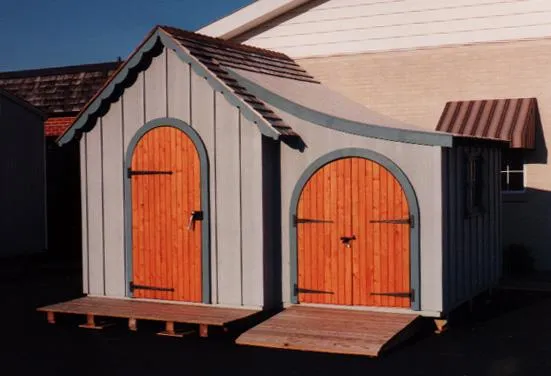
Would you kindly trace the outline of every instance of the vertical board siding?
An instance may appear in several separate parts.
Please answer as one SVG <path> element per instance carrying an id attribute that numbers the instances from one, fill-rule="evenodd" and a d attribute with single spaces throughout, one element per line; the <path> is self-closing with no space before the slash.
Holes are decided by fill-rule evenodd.
<path id="1" fill-rule="evenodd" d="M 241 246 L 242 238 L 240 226 L 241 220 L 241 213 L 240 200 L 241 196 L 240 165 L 240 111 L 229 104 L 222 94 L 217 92 L 215 101 L 216 121 L 216 139 L 222 142 L 217 142 L 215 154 L 216 162 L 216 179 L 217 183 L 216 196 L 217 215 L 216 220 L 217 225 L 218 287 L 219 302 L 223 304 L 242 305 L 242 281 Z"/>
<path id="2" fill-rule="evenodd" d="M 102 129 L 101 119 L 98 119 L 95 127 L 88 133 L 86 138 L 87 164 L 87 172 L 88 212 L 88 250 L 89 254 L 88 258 L 89 278 L 89 294 L 94 295 L 105 295 L 104 247 L 103 230 L 104 229 L 103 206 L 103 196 L 102 192 L 103 188 L 102 171 L 102 152 L 103 148 L 101 135 Z"/>
<path id="3" fill-rule="evenodd" d="M 241 204 L 242 210 L 241 214 L 242 260 L 242 274 L 243 306 L 261 306 L 264 301 L 263 289 L 264 285 L 263 264 L 263 240 L 264 236 L 263 219 L 263 204 L 262 181 L 263 177 L 262 154 L 262 139 L 256 125 L 252 122 L 241 116 L 241 143 L 241 159 L 240 163 L 241 179 Z M 274 231 L 271 228 L 265 230 Z"/>
<path id="4" fill-rule="evenodd" d="M 191 70 L 189 65 L 182 62 L 173 50 L 167 50 L 167 90 L 168 112 L 168 117 L 177 118 L 189 124 L 191 123 L 190 104 L 190 70 Z"/>
<path id="5" fill-rule="evenodd" d="M 211 225 L 210 232 L 211 284 L 211 289 L 212 303 L 219 303 L 218 295 L 217 242 L 217 201 L 216 190 L 218 185 L 216 179 L 217 161 L 215 157 L 216 144 L 215 125 L 215 115 L 214 92 L 205 78 L 191 72 L 189 81 L 182 81 L 182 85 L 189 84 L 190 98 L 191 106 L 190 110 L 191 124 L 195 130 L 199 133 L 205 145 L 208 154 L 210 169 L 210 186 L 209 191 Z M 185 92 L 186 88 L 181 89 Z"/>
<path id="6" fill-rule="evenodd" d="M 436 2 L 429 0 L 378 1 L 364 0 L 353 1 L 335 0 L 326 1 L 318 0 L 309 3 L 235 38 L 238 41 L 263 48 L 277 50 L 294 57 L 321 56 L 398 49 L 409 49 L 432 46 L 546 37 L 551 35 L 551 3 L 538 0 L 474 0 L 456 1 L 448 0 Z"/>
<path id="7" fill-rule="evenodd" d="M 410 299 L 383 295 L 387 293 L 410 292 L 410 228 L 409 224 L 375 223 L 371 221 L 408 219 L 409 209 L 403 189 L 394 176 L 384 167 L 372 161 L 363 158 L 349 157 L 330 162 L 317 171 L 309 180 L 304 188 L 298 203 L 297 213 L 298 259 L 299 273 L 298 277 L 299 297 L 300 302 L 329 304 L 398 307 L 411 307 Z M 340 237 L 354 237 L 347 247 Z"/>
<path id="8" fill-rule="evenodd" d="M 102 168 L 103 176 L 104 220 L 105 272 L 105 293 L 109 296 L 121 297 L 125 296 L 125 270 L 124 237 L 124 215 L 123 168 L 123 157 L 122 148 L 123 142 L 122 103 L 120 100 L 111 105 L 110 110 L 102 119 L 103 164 Z"/>
<path id="9" fill-rule="evenodd" d="M 2 133 L 0 144 L 0 241 L 2 245 L 0 249 L 0 256 L 9 256 L 30 254 L 47 250 L 46 221 L 45 143 L 43 119 L 36 113 L 11 98 L 0 93 L 0 126 Z"/>
<path id="10" fill-rule="evenodd" d="M 154 57 L 149 67 L 144 73 L 145 83 L 145 122 L 158 118 L 167 117 L 167 53 L 165 48 L 163 51 L 159 56 Z"/>
<path id="11" fill-rule="evenodd" d="M 137 77 L 133 85 L 124 90 L 122 102 L 124 103 L 123 107 L 124 123 L 123 122 L 124 130 L 123 134 L 124 136 L 124 146 L 123 144 L 124 151 L 123 156 L 125 154 L 132 138 L 139 128 L 145 124 L 144 111 L 144 102 L 145 98 L 144 89 L 144 72 L 140 72 Z"/>
<path id="12" fill-rule="evenodd" d="M 499 169 L 500 150 L 494 147 L 483 147 L 462 146 L 451 149 L 443 149 L 443 184 L 445 188 L 444 203 L 446 217 L 443 223 L 444 277 L 445 312 L 448 312 L 463 302 L 473 297 L 482 291 L 492 287 L 498 282 L 501 272 L 500 256 L 501 250 L 500 208 L 501 204 Z M 466 211 L 465 202 L 466 188 L 466 164 L 469 153 L 478 153 L 482 156 L 483 182 L 484 186 L 482 212 L 476 215 L 469 215 Z"/>
<path id="13" fill-rule="evenodd" d="M 80 175 L 81 183 L 80 181 L 81 193 L 81 212 L 82 234 L 82 270 L 83 294 L 89 294 L 89 267 L 88 263 L 89 255 L 89 249 L 88 245 L 89 241 L 88 234 L 88 227 L 89 223 L 88 214 L 88 195 L 87 172 L 87 134 L 84 133 L 80 141 Z"/>
<path id="14" fill-rule="evenodd" d="M 184 132 L 172 127 L 157 127 L 145 134 L 136 146 L 132 161 L 132 169 L 140 171 L 165 171 L 171 174 L 137 175 L 132 177 L 132 226 L 133 282 L 138 285 L 172 289 L 175 291 L 147 290 L 137 289 L 134 293 L 135 297 L 194 302 L 202 302 L 201 249 L 202 221 L 196 221 L 190 225 L 189 220 L 192 211 L 200 210 L 200 170 L 198 153 L 192 141 Z"/>
<path id="15" fill-rule="evenodd" d="M 125 243 L 138 243 L 137 247 L 143 251 L 148 247 L 159 247 L 166 241 L 177 243 L 186 240 L 174 229 L 161 229 L 152 236 L 124 234 L 124 200 L 123 185 L 125 156 L 132 138 L 145 123 L 156 118 L 172 117 L 190 124 L 199 134 L 206 147 L 210 169 L 210 241 L 211 295 L 213 304 L 262 306 L 267 298 L 263 292 L 266 277 L 264 268 L 265 234 L 263 218 L 264 204 L 262 185 L 264 180 L 262 139 L 254 124 L 242 117 L 239 109 L 229 104 L 222 93 L 215 93 L 207 79 L 197 75 L 170 50 L 163 50 L 123 93 L 121 99 L 113 104 L 94 129 L 86 134 L 82 142 L 83 222 L 83 267 L 90 272 L 83 278 L 84 290 L 92 294 L 119 297 L 125 294 L 125 276 L 131 278 L 124 256 Z M 131 263 L 142 268 L 144 274 L 160 276 L 158 280 L 147 280 L 146 283 L 171 284 L 170 274 L 178 274 L 177 265 L 187 260 L 188 255 L 171 255 L 146 262 L 141 252 Z M 189 197 L 185 182 L 171 186 L 151 184 L 141 192 L 132 192 L 137 201 L 131 203 L 132 211 L 137 209 L 137 203 L 155 199 L 166 203 L 172 195 Z M 164 164 L 167 160 L 166 148 L 179 150 L 178 141 L 167 135 L 157 134 L 147 141 L 152 158 Z M 175 218 L 179 209 L 157 205 L 149 205 L 141 225 L 146 226 L 145 218 Z M 202 298 L 185 282 L 177 287 L 184 290 L 191 301 Z M 170 299 L 170 292 L 144 292 L 143 297 Z M 201 263 L 194 263 L 193 273 L 201 273 Z M 150 181 L 159 180 L 158 176 L 149 176 Z M 153 148 L 154 144 L 165 145 L 158 149 Z M 136 162 L 139 168 L 145 162 Z M 189 220 L 187 213 L 182 218 Z M 199 170 L 193 173 L 198 176 Z"/>

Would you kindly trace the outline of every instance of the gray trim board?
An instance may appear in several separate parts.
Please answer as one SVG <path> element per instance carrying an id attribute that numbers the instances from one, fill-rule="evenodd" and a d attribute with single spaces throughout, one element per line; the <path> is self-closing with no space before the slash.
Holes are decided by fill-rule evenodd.
<path id="1" fill-rule="evenodd" d="M 60 146 L 70 141 L 82 132 L 87 132 L 94 126 L 96 117 L 107 111 L 109 107 L 134 80 L 133 77 L 146 68 L 160 47 L 172 49 L 183 62 L 189 64 L 196 74 L 205 78 L 214 90 L 222 92 L 227 100 L 234 106 L 239 107 L 246 118 L 256 124 L 262 134 L 274 139 L 279 139 L 280 134 L 272 127 L 270 123 L 254 110 L 219 79 L 197 60 L 193 57 L 176 41 L 158 27 L 150 35 L 127 62 L 123 66 L 79 116 L 73 124 L 57 141 Z"/>
<path id="2" fill-rule="evenodd" d="M 173 127 L 178 129 L 185 133 L 193 142 L 198 152 L 200 161 L 201 207 L 203 214 L 202 237 L 202 302 L 206 304 L 211 304 L 211 290 L 210 285 L 211 281 L 210 268 L 210 216 L 209 193 L 209 162 L 206 148 L 198 133 L 189 125 L 181 120 L 173 118 L 158 118 L 148 122 L 139 129 L 132 138 L 130 142 L 127 150 L 122 173 L 126 175 L 127 169 L 131 167 L 133 152 L 140 139 L 149 131 L 156 128 L 164 126 Z M 125 288 L 127 296 L 131 297 L 132 295 L 129 289 L 129 283 L 132 279 L 132 203 L 130 178 L 125 177 L 124 182 L 125 253 L 126 257 L 126 284 Z"/>
<path id="3" fill-rule="evenodd" d="M 387 127 L 379 125 L 358 122 L 333 116 L 316 111 L 301 105 L 283 97 L 263 87 L 244 77 L 233 70 L 228 68 L 229 75 L 236 80 L 251 93 L 261 100 L 279 109 L 306 121 L 331 129 L 350 134 L 366 137 L 406 143 L 435 146 L 452 147 L 454 136 L 450 134 L 433 132 L 402 129 Z"/>
<path id="4" fill-rule="evenodd" d="M 297 228 L 294 226 L 293 219 L 297 212 L 299 199 L 305 185 L 313 174 L 325 165 L 336 160 L 349 157 L 358 157 L 368 159 L 377 163 L 383 166 L 391 172 L 401 185 L 407 198 L 410 214 L 414 216 L 414 224 L 411 228 L 410 233 L 410 285 L 414 292 L 411 309 L 416 310 L 421 310 L 420 297 L 420 218 L 419 207 L 415 191 L 411 183 L 404 172 L 391 160 L 387 157 L 371 150 L 356 148 L 347 148 L 333 151 L 320 157 L 307 167 L 298 180 L 292 193 L 289 211 L 290 241 L 290 268 L 291 302 L 297 305 L 298 299 L 294 292 L 294 287 L 298 280 Z"/>

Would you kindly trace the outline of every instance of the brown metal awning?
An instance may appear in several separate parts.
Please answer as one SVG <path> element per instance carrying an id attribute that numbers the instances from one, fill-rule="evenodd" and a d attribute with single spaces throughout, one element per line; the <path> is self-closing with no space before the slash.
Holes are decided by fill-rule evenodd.
<path id="1" fill-rule="evenodd" d="M 516 98 L 512 99 L 480 100 L 447 102 L 440 119 L 436 130 L 464 136 L 498 139 L 509 141 L 511 148 L 523 148 L 534 149 L 535 143 L 536 124 L 540 121 L 536 98 Z"/>

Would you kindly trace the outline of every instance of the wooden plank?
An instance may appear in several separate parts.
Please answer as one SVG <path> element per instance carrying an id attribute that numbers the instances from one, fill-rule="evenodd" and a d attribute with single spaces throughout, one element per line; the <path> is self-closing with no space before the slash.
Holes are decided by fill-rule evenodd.
<path id="1" fill-rule="evenodd" d="M 337 224 L 337 237 L 346 236 L 346 230 L 344 218 L 349 212 L 348 208 L 345 205 L 345 164 L 343 160 L 338 160 L 332 163 L 335 163 L 337 167 L 337 218 L 336 216 Z M 341 305 L 350 303 L 346 301 L 345 287 L 347 276 L 345 276 L 345 269 L 344 265 L 345 261 L 345 247 L 341 241 L 338 245 L 337 262 L 337 273 L 336 275 L 337 279 L 336 283 L 337 287 L 335 291 L 336 297 L 336 303 Z"/>
<path id="2" fill-rule="evenodd" d="M 86 139 L 87 163 L 87 173 L 86 186 L 88 194 L 88 259 L 89 281 L 89 293 L 95 295 L 104 295 L 105 291 L 104 259 L 103 234 L 104 223 L 103 210 L 103 179 L 101 158 L 102 152 L 101 123 L 101 119 L 98 119 L 98 123 L 94 129 L 87 133 Z"/>
<path id="3" fill-rule="evenodd" d="M 297 306 L 292 306 L 244 333 L 235 342 L 244 345 L 333 353 L 378 356 L 382 350 L 388 350 L 392 346 L 399 344 L 398 338 L 405 338 L 419 329 L 418 323 L 418 316 L 414 315 L 359 311 L 354 310 Z"/>
<path id="4" fill-rule="evenodd" d="M 123 173 L 123 145 L 122 102 L 119 100 L 111 104 L 110 110 L 102 119 L 103 166 L 102 166 L 104 186 L 103 185 L 104 212 L 105 276 L 105 290 L 107 296 L 124 297 L 126 292 L 125 287 L 125 265 L 124 242 L 124 206 Z"/>
<path id="5" fill-rule="evenodd" d="M 198 305 L 143 301 L 127 299 L 88 297 L 78 299 L 38 308 L 39 312 L 50 312 L 72 314 L 94 315 L 103 317 L 124 318 L 130 318 L 138 320 L 171 321 L 175 323 L 181 323 L 202 324 L 216 326 L 224 326 L 238 320 L 246 318 L 258 312 L 259 310 L 217 307 L 209 305 Z"/>
<path id="6" fill-rule="evenodd" d="M 355 235 L 352 231 L 352 200 L 351 193 L 352 185 L 351 176 L 352 158 L 342 159 L 344 171 L 344 178 L 343 176 L 344 184 L 343 191 L 344 201 L 344 216 L 343 218 L 344 230 L 341 236 L 352 237 Z M 348 305 L 353 305 L 352 294 L 352 253 L 354 240 L 351 240 L 348 246 L 343 245 L 343 264 L 345 304 Z"/>
<path id="7" fill-rule="evenodd" d="M 374 279 L 374 251 L 375 243 L 374 234 L 375 224 L 369 223 L 370 220 L 374 219 L 374 195 L 373 172 L 373 167 L 374 163 L 371 161 L 365 161 L 365 180 L 366 194 L 365 198 L 366 202 L 366 236 L 365 243 L 366 263 L 364 267 L 364 279 L 369 282 L 365 293 L 366 297 L 366 305 L 375 305 L 375 297 L 369 294 L 374 290 L 375 277 Z"/>
<path id="8" fill-rule="evenodd" d="M 218 294 L 219 302 L 223 304 L 236 305 L 242 305 L 241 245 L 242 237 L 240 225 L 241 221 L 240 215 L 240 197 L 241 191 L 239 150 L 240 140 L 239 126 L 240 110 L 230 104 L 222 94 L 217 92 L 215 101 L 216 121 L 216 139 L 221 141 L 216 144 L 216 180 L 218 189 L 216 190 L 217 204 L 217 215 L 215 223 L 217 227 L 218 257 Z"/>
<path id="9" fill-rule="evenodd" d="M 380 224 L 375 222 L 372 227 L 373 241 L 373 291 L 381 291 L 382 284 L 381 283 L 380 267 L 381 259 L 381 254 L 380 249 L 381 245 Z M 373 219 L 381 218 L 380 207 L 379 205 L 380 201 L 380 166 L 373 162 L 372 193 L 373 191 L 372 214 Z M 383 304 L 380 296 L 373 296 L 373 305 L 379 306 Z"/>
<path id="10" fill-rule="evenodd" d="M 167 61 L 167 54 L 165 48 L 161 54 L 153 58 L 151 64 L 145 72 L 145 120 L 150 121 L 154 119 L 166 117 L 167 115 L 167 71 L 166 67 Z"/>
<path id="11" fill-rule="evenodd" d="M 243 236 L 242 240 L 243 300 L 243 306 L 264 306 L 264 283 L 257 283 L 264 280 L 264 268 L 265 258 L 261 250 L 269 245 L 264 243 L 265 236 L 263 222 L 264 208 L 262 185 L 263 174 L 262 147 L 262 139 L 255 124 L 240 114 L 241 130 L 241 176 L 242 230 Z M 272 201 L 272 196 L 267 199 Z"/>

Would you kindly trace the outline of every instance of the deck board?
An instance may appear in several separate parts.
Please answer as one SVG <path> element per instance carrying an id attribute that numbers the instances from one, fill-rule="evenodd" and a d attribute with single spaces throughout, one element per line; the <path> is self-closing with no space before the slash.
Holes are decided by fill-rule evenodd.
<path id="1" fill-rule="evenodd" d="M 342 308 L 323 308 L 304 306 L 292 306 L 246 332 L 236 339 L 237 344 L 265 347 L 331 353 L 376 356 L 413 334 L 418 328 L 419 315 L 362 311 Z"/>
<path id="2" fill-rule="evenodd" d="M 258 310 L 226 308 L 222 307 L 203 305 L 193 305 L 121 299 L 94 297 L 84 297 L 69 301 L 38 308 L 37 310 L 43 312 L 65 313 L 70 314 L 90 314 L 98 316 L 118 318 L 131 318 L 139 320 L 170 321 L 178 323 L 201 324 L 215 326 L 224 326 L 238 320 L 254 315 Z"/>

